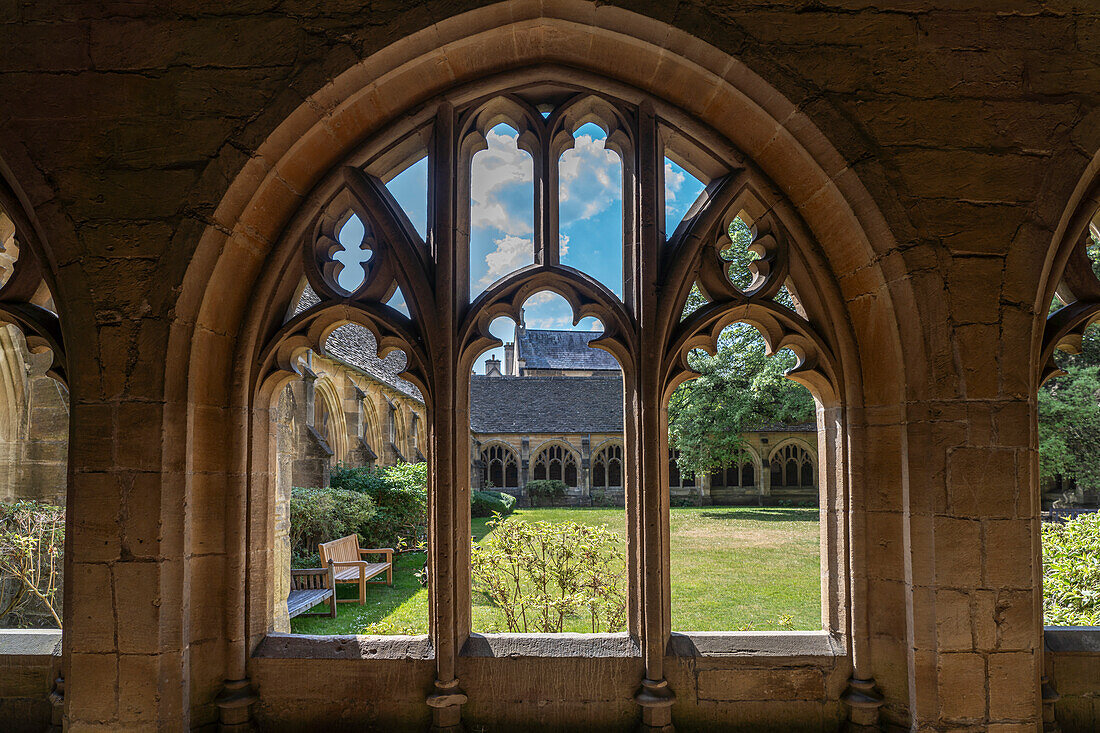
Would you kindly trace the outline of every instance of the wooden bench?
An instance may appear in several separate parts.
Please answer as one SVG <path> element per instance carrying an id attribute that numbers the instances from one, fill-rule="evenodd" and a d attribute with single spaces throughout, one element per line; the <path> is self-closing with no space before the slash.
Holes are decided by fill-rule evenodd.
<path id="1" fill-rule="evenodd" d="M 359 604 L 366 604 L 366 587 L 367 581 L 385 572 L 387 585 L 393 586 L 392 567 L 393 548 L 379 548 L 363 549 L 359 548 L 357 535 L 352 535 L 318 545 L 322 564 L 335 570 L 335 583 L 359 583 Z M 363 555 L 380 554 L 385 556 L 384 562 L 368 562 L 363 559 Z M 355 599 L 340 599 L 336 602 L 355 602 Z"/>
<path id="2" fill-rule="evenodd" d="M 336 618 L 335 579 L 334 568 L 291 569 L 291 589 L 287 599 L 288 613 L 290 619 L 299 616 L 324 616 Z M 324 600 L 328 600 L 330 609 L 328 613 L 304 613 Z"/>

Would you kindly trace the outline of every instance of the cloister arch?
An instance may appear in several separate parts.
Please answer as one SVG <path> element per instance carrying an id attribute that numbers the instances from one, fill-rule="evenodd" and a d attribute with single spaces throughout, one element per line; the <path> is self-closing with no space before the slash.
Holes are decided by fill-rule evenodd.
<path id="1" fill-rule="evenodd" d="M 177 316 L 184 327 L 172 333 L 169 358 L 189 363 L 188 371 L 167 373 L 170 393 L 187 406 L 191 435 L 233 435 L 227 456 L 189 459 L 188 469 L 209 471 L 201 483 L 220 485 L 228 498 L 225 526 L 228 587 L 248 601 L 224 609 L 228 640 L 224 675 L 195 669 L 194 694 L 208 695 L 225 679 L 246 690 L 250 652 L 266 634 L 271 602 L 253 581 L 269 573 L 261 506 L 268 487 L 269 448 L 263 436 L 242 425 L 264 425 L 270 398 L 253 390 L 258 378 L 255 354 L 280 325 L 267 306 L 289 300 L 289 287 L 280 275 L 296 255 L 286 243 L 295 240 L 292 218 L 298 207 L 325 199 L 342 180 L 334 165 L 362 163 L 376 152 L 360 146 L 376 131 L 392 123 L 407 131 L 407 145 L 423 145 L 430 100 L 457 88 L 456 102 L 504 85 L 565 78 L 633 100 L 650 98 L 664 118 L 700 132 L 707 147 L 740 164 L 774 187 L 766 204 L 806 229 L 799 236 L 814 243 L 791 276 L 811 281 L 810 269 L 823 274 L 815 308 L 828 315 L 845 390 L 844 407 L 902 405 L 904 384 L 923 384 L 905 373 L 926 363 L 919 353 L 902 353 L 899 328 L 917 328 L 916 308 L 905 282 L 890 275 L 903 267 L 880 213 L 857 177 L 808 118 L 741 63 L 664 24 L 619 11 L 602 12 L 585 3 L 547 3 L 536 11 L 515 2 L 516 15 L 504 21 L 497 12 L 473 11 L 461 23 L 416 34 L 355 66 L 316 93 L 272 133 L 231 185 L 203 235 L 185 279 Z M 858 573 L 850 581 L 835 577 L 830 623 L 844 631 L 856 680 L 872 680 L 874 670 L 869 652 L 864 581 Z M 859 565 L 864 551 L 863 526 L 859 520 L 838 523 L 832 535 L 842 556 Z M 553 27 L 555 43 L 501 44 L 514 34 Z M 441 670 L 451 664 L 462 639 L 436 639 L 436 662 Z M 433 432 L 434 449 L 462 454 L 463 438 L 454 447 L 438 425 Z M 860 506 L 858 482 L 837 487 L 843 506 Z M 648 661 L 655 665 L 661 622 L 650 620 Z M 872 333 L 877 359 L 862 360 L 858 333 Z M 236 487 L 227 480 L 231 467 L 247 467 L 248 487 Z M 439 700 L 458 687 L 452 672 L 437 678 Z M 713 92 L 703 97 L 687 93 L 686 78 Z M 450 498 L 436 496 L 434 511 L 448 514 Z M 910 312 L 904 320 L 893 309 L 897 294 Z M 437 613 L 460 617 L 464 610 L 437 606 Z M 449 409 L 425 393 L 427 409 Z M 377 174 L 383 177 L 392 158 L 381 157 Z M 860 308 L 848 310 L 842 303 L 859 296 Z M 850 450 L 849 435 L 836 434 L 838 444 Z M 856 609 L 848 622 L 838 621 L 849 607 Z M 661 537 L 653 537 L 652 552 L 661 552 Z M 911 338 L 907 348 L 919 350 L 922 339 Z M 617 54 L 631 63 L 608 64 Z M 418 84 L 405 82 L 414 68 Z M 458 67 L 464 71 L 461 80 L 450 75 Z M 188 490 L 201 480 L 189 475 Z M 734 107 L 739 115 L 721 114 Z"/>
<path id="2" fill-rule="evenodd" d="M 346 421 L 341 399 L 336 387 L 330 378 L 322 377 L 315 382 L 315 397 L 314 428 L 327 440 L 331 440 L 329 447 L 333 452 L 333 461 L 341 461 L 346 456 L 349 446 Z M 323 425 L 318 421 L 317 416 L 322 414 L 327 415 L 327 419 Z"/>

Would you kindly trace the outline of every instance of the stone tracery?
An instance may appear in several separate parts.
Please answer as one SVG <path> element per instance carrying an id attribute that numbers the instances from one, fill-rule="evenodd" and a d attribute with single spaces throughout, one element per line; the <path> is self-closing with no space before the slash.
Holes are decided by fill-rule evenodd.
<path id="1" fill-rule="evenodd" d="M 404 376 L 422 392 L 429 415 L 429 459 L 438 462 L 465 455 L 468 373 L 478 355 L 499 343 L 488 328 L 500 316 L 520 321 L 522 303 L 539 291 L 552 291 L 568 301 L 575 319 L 595 317 L 604 329 L 589 345 L 609 351 L 622 366 L 628 401 L 665 405 L 673 387 L 692 375 L 686 356 L 694 348 L 715 349 L 718 334 L 733 321 L 746 321 L 761 331 L 771 349 L 790 348 L 800 360 L 790 376 L 808 386 L 825 406 L 838 406 L 842 392 L 831 347 L 807 317 L 772 300 L 792 279 L 790 234 L 776 205 L 766 203 L 769 186 L 737 162 L 712 181 L 666 243 L 659 229 L 664 126 L 645 101 L 639 105 L 563 85 L 551 91 L 521 88 L 458 108 L 445 103 L 438 108 L 430 137 L 428 238 L 422 240 L 378 176 L 357 167 L 344 167 L 341 186 L 312 215 L 314 223 L 303 228 L 302 271 L 321 301 L 287 321 L 264 346 L 258 378 L 274 385 L 295 375 L 299 356 L 306 349 L 321 349 L 330 332 L 346 322 L 370 329 L 382 355 L 398 349 L 407 355 Z M 447 240 L 446 222 L 455 222 L 457 232 L 469 232 L 470 162 L 490 129 L 503 122 L 518 130 L 517 145 L 532 155 L 535 182 L 533 264 L 503 276 L 470 301 L 468 239 Z M 556 178 L 559 155 L 573 144 L 573 130 L 592 121 L 607 132 L 606 145 L 623 160 L 624 198 L 623 298 L 584 272 L 560 264 Z M 468 549 L 444 556 L 448 534 L 469 535 L 449 507 L 462 505 L 469 488 L 460 469 L 451 473 L 435 464 L 429 484 L 434 528 L 429 562 L 438 578 L 453 573 L 453 586 L 431 588 L 437 612 L 432 624 L 439 644 L 437 694 L 429 700 L 441 725 L 460 714 L 453 652 L 469 635 Z M 661 410 L 658 421 L 628 413 L 624 460 L 615 464 L 626 490 L 628 525 L 660 528 L 664 538 L 632 530 L 627 544 L 640 543 L 642 566 L 654 566 L 667 551 L 668 462 L 647 462 L 645 446 L 663 445 L 666 428 Z M 637 698 L 649 725 L 664 726 L 673 697 L 662 681 L 661 638 L 667 635 L 667 579 L 633 574 L 630 592 L 631 631 L 646 647 L 647 680 Z M 751 283 L 743 290 L 734 285 L 721 252 L 727 242 L 726 231 L 734 215 L 752 218 L 755 233 Z M 338 237 L 351 211 L 363 224 L 363 281 L 351 292 L 339 286 Z M 532 461 L 532 476 L 578 483 L 579 465 L 568 449 L 550 445 Z M 708 302 L 681 321 L 687 294 L 696 282 Z M 643 628 L 638 608 L 664 605 L 666 621 Z M 679 139 L 682 156 L 714 169 L 714 158 Z M 385 304 L 399 289 L 406 296 L 409 318 Z M 806 279 L 797 290 L 815 291 L 814 281 Z M 604 460 L 605 482 L 612 466 Z M 454 569 L 441 575 L 440 563 Z"/>

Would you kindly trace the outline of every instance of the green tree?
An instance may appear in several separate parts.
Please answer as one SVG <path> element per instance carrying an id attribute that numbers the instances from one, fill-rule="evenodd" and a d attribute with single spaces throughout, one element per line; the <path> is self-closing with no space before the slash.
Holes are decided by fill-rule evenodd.
<path id="1" fill-rule="evenodd" d="M 1055 356 L 1056 362 L 1067 374 L 1047 380 L 1038 394 L 1040 467 L 1041 476 L 1047 480 L 1057 475 L 1076 480 L 1078 486 L 1086 490 L 1100 490 L 1100 443 L 1096 436 L 1100 435 L 1100 333 L 1095 325 L 1086 330 L 1082 340 L 1082 352 L 1076 356 L 1059 352 Z"/>
<path id="2" fill-rule="evenodd" d="M 795 355 L 786 350 L 767 357 L 765 341 L 754 328 L 745 324 L 733 324 L 722 333 L 714 357 L 698 351 L 691 354 L 688 362 L 701 376 L 683 384 L 673 393 L 669 406 L 669 444 L 679 452 L 678 465 L 684 471 L 700 474 L 719 469 L 741 459 L 745 446 L 742 432 L 768 424 L 794 424 L 813 421 L 814 400 L 806 388 L 783 376 L 796 362 Z"/>
<path id="3" fill-rule="evenodd" d="M 814 419 L 814 401 L 807 389 L 783 376 L 797 363 L 794 354 L 786 350 L 767 357 L 765 339 L 748 324 L 735 324 L 722 331 L 714 357 L 698 350 L 689 356 L 689 365 L 701 376 L 678 387 L 671 397 L 669 407 L 669 444 L 679 451 L 678 464 L 682 471 L 702 474 L 722 468 L 741 459 L 745 448 L 742 432 L 768 424 L 793 424 L 809 422 Z M 749 249 L 753 238 L 751 228 L 738 217 L 729 227 L 730 245 L 720 254 L 729 264 L 729 278 L 736 287 L 744 290 L 751 283 L 752 275 L 748 265 L 758 256 Z M 697 287 L 693 287 L 684 308 L 684 318 L 707 301 Z M 774 297 L 774 301 L 793 310 L 795 302 L 785 287 Z"/>

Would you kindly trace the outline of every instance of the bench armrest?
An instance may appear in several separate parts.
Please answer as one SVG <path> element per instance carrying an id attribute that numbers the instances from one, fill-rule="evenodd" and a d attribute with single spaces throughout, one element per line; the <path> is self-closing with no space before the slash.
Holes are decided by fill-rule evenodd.
<path id="1" fill-rule="evenodd" d="M 331 566 L 326 568 L 291 568 L 292 590 L 295 586 L 294 579 L 312 576 L 324 576 L 324 588 L 335 588 L 334 571 Z"/>
<path id="2" fill-rule="evenodd" d="M 338 561 L 330 560 L 329 563 L 330 567 L 358 567 L 361 569 L 365 569 L 367 563 L 361 560 L 355 561 Z"/>

